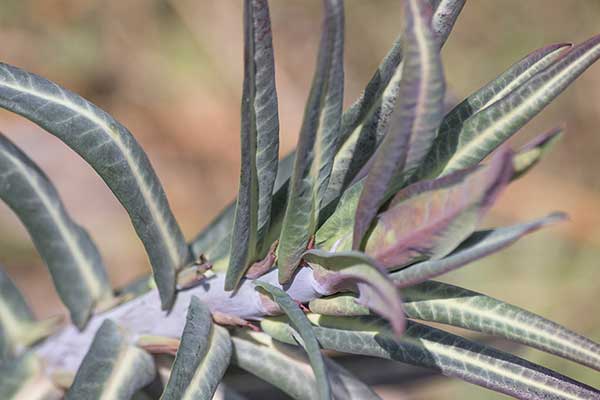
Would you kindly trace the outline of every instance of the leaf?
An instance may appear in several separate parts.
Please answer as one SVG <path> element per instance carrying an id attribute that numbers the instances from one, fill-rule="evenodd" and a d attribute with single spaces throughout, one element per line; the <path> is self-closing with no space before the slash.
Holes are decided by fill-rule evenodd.
<path id="1" fill-rule="evenodd" d="M 310 301 L 309 306 L 310 311 L 317 314 L 336 316 L 357 316 L 370 315 L 370 310 L 357 302 L 358 298 L 354 294 L 344 293 L 339 293 L 334 295 L 317 298 Z"/>
<path id="2" fill-rule="evenodd" d="M 325 16 L 316 70 L 306 107 L 297 148 L 287 205 L 283 222 L 277 251 L 280 283 L 287 282 L 300 262 L 300 258 L 316 229 L 319 208 L 327 187 L 335 153 L 338 147 L 342 109 L 344 76 L 343 67 L 344 15 L 342 0 L 324 0 Z"/>
<path id="3" fill-rule="evenodd" d="M 331 253 L 321 250 L 308 250 L 302 258 L 309 263 L 314 272 L 314 276 L 323 294 L 332 294 L 342 291 L 357 291 L 359 295 L 357 303 L 374 311 L 389 320 L 396 334 L 401 335 L 405 325 L 405 321 L 400 294 L 390 279 L 385 268 L 364 254 L 356 251 L 339 253 Z"/>
<path id="4" fill-rule="evenodd" d="M 312 314 L 307 317 L 318 326 L 313 329 L 324 348 L 342 352 L 384 358 L 423 367 L 432 368 L 449 377 L 458 378 L 477 385 L 521 399 L 600 399 L 600 392 L 595 389 L 540 366 L 517 357 L 434 328 L 409 321 L 404 335 L 398 338 L 384 321 L 370 317 L 325 317 Z"/>
<path id="5" fill-rule="evenodd" d="M 78 370 L 73 383 L 66 395 L 66 400 L 84 399 L 129 400 L 135 392 L 153 381 L 155 374 L 155 368 L 152 356 L 141 349 L 131 344 L 131 339 L 112 320 L 106 319 L 96 333 L 93 341 Z"/>
<path id="6" fill-rule="evenodd" d="M 229 291 L 235 288 L 247 269 L 257 258 L 257 253 L 263 239 L 259 235 L 259 228 L 263 232 L 268 228 L 271 215 L 271 200 L 278 167 L 279 132 L 278 108 L 275 81 L 273 51 L 268 4 L 266 0 L 245 0 L 244 5 L 244 79 L 242 99 L 241 144 L 242 149 L 240 183 L 235 215 L 229 265 L 226 276 L 225 289 Z"/>
<path id="7" fill-rule="evenodd" d="M 513 167 L 514 171 L 512 179 L 514 180 L 519 178 L 525 174 L 539 162 L 544 154 L 561 138 L 564 132 L 564 127 L 558 127 L 536 137 L 521 148 L 519 150 L 513 159 Z"/>
<path id="8" fill-rule="evenodd" d="M 43 371 L 43 362 L 32 352 L 27 352 L 13 360 L 3 361 L 0 365 L 0 398 L 4 400 L 30 400 L 34 398 L 37 400 L 58 400 L 63 398 L 62 391 L 55 387 Z"/>
<path id="9" fill-rule="evenodd" d="M 129 131 L 107 113 L 79 96 L 39 76 L 5 64 L 0 64 L 0 107 L 19 114 L 40 126 L 64 142 L 90 164 L 103 179 L 127 211 L 137 233 L 144 245 L 152 265 L 154 275 L 161 297 L 163 309 L 169 308 L 175 297 L 175 272 L 189 261 L 189 250 L 170 208 L 164 191 L 146 155 Z"/>
<path id="10" fill-rule="evenodd" d="M 462 243 L 451 253 L 442 259 L 429 260 L 411 265 L 390 275 L 398 287 L 407 287 L 452 271 L 476 260 L 483 258 L 512 244 L 525 235 L 544 227 L 564 220 L 568 217 L 564 214 L 557 212 L 533 221 L 516 225 L 488 230 L 475 232 Z"/>
<path id="11" fill-rule="evenodd" d="M 409 186 L 397 194 L 392 200 L 388 209 L 379 215 L 366 245 L 366 253 L 388 268 L 397 268 L 426 258 L 439 259 L 448 254 L 473 232 L 481 218 L 507 184 L 512 172 L 511 153 L 499 153 L 489 165 L 460 171 L 439 179 L 419 182 Z"/>
<path id="12" fill-rule="evenodd" d="M 385 202 L 392 179 L 397 172 L 411 171 L 420 165 L 434 139 L 443 116 L 443 104 L 445 89 L 445 83 L 437 38 L 431 27 L 431 15 L 426 3 L 416 0 L 410 0 L 405 3 L 406 26 L 403 38 L 404 62 L 399 89 L 399 101 L 394 112 L 390 130 L 378 148 L 365 180 L 356 211 L 353 239 L 353 249 L 361 249 L 364 238 L 381 205 Z"/>
<path id="13" fill-rule="evenodd" d="M 192 296 L 180 345 L 175 359 L 170 377 L 161 399 L 167 400 L 174 399 L 211 399 L 229 364 L 231 353 L 231 343 L 228 332 L 223 328 L 212 324 L 212 317 L 208 308 L 197 297 Z"/>
<path id="14" fill-rule="evenodd" d="M 324 400 L 331 398 L 331 389 L 323 359 L 320 350 L 319 344 L 313 332 L 311 324 L 295 302 L 282 290 L 265 282 L 260 281 L 256 281 L 255 285 L 259 288 L 263 289 L 273 297 L 273 299 L 282 310 L 288 317 L 300 336 L 296 338 L 301 343 L 307 354 L 316 378 L 317 386 L 317 391 L 320 399 Z"/>
<path id="15" fill-rule="evenodd" d="M 231 234 L 235 217 L 236 202 L 234 202 L 223 209 L 209 224 L 206 228 L 202 231 L 191 241 L 190 246 L 194 259 L 199 259 L 202 255 L 213 264 L 218 261 L 227 256 L 231 248 Z"/>
<path id="16" fill-rule="evenodd" d="M 28 231 L 38 251 L 50 271 L 56 289 L 62 301 L 68 307 L 73 323 L 80 329 L 84 327 L 93 310 L 100 302 L 109 301 L 112 297 L 112 290 L 100 254 L 87 232 L 73 221 L 66 211 L 57 191 L 43 171 L 6 137 L 0 134 L 0 197 L 17 215 Z M 0 82 L 0 94 L 3 89 Z"/>
<path id="17" fill-rule="evenodd" d="M 444 157 L 438 161 L 442 175 L 477 164 L 530 120 L 563 91 L 582 73 L 600 57 L 600 34 L 574 47 L 551 65 L 529 79 L 509 94 L 471 117 L 462 125 L 455 139 L 456 146 L 449 147 L 456 150 L 451 153 L 446 153 Z"/>
<path id="18" fill-rule="evenodd" d="M 294 399 L 307 400 L 312 400 L 318 397 L 314 375 L 303 354 L 298 352 L 294 348 L 273 342 L 269 336 L 263 333 L 253 332 L 236 332 L 232 339 L 234 349 L 231 361 L 239 367 L 277 387 Z M 379 398 L 370 388 L 330 359 L 325 358 L 332 386 L 332 394 L 335 399 L 344 400 L 370 400 Z"/>
<path id="19" fill-rule="evenodd" d="M 388 126 L 388 122 L 396 103 L 403 70 L 402 35 L 396 40 L 367 85 L 363 93 L 348 109 L 343 115 L 341 133 L 343 143 L 337 153 L 326 193 L 324 199 L 324 205 L 335 204 L 346 188 L 365 175 L 357 175 L 369 159 L 384 136 Z M 437 34 L 439 48 L 445 42 L 461 10 L 465 0 L 444 0 L 433 2 L 432 30 Z"/>
<path id="20" fill-rule="evenodd" d="M 54 332 L 59 324 L 59 319 L 56 318 L 43 321 L 35 321 L 33 315 L 21 293 L 1 267 L 0 268 L 0 361 L 13 357 L 20 353 L 26 347 L 49 335 Z"/>
<path id="21" fill-rule="evenodd" d="M 406 311 L 409 317 L 427 321 L 441 323 L 477 331 L 515 341 L 587 366 L 600 372 L 600 345 L 560 325 L 520 308 L 485 295 L 441 282 L 429 281 L 405 289 Z"/>

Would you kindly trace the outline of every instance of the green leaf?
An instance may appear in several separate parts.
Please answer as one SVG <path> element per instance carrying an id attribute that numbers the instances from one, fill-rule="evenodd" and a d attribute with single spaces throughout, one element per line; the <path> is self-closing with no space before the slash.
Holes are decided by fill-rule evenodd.
<path id="1" fill-rule="evenodd" d="M 563 91 L 582 73 L 600 57 L 600 35 L 592 38 L 585 42 L 574 47 L 548 67 L 531 77 L 512 92 L 471 117 L 461 125 L 459 132 L 451 138 L 447 138 L 451 141 L 444 147 L 451 150 L 437 156 L 437 163 L 440 174 L 444 175 L 456 170 L 468 167 L 478 163 L 540 112 L 547 105 Z"/>
<path id="2" fill-rule="evenodd" d="M 517 357 L 446 332 L 435 328 L 409 321 L 404 335 L 398 338 L 393 332 L 390 326 L 382 320 L 370 317 L 325 317 L 312 314 L 307 317 L 318 326 L 314 328 L 315 333 L 324 348 L 343 352 L 384 358 L 434 369 L 447 376 L 461 379 L 474 384 L 521 399 L 600 399 L 600 392 L 595 389 L 540 366 Z"/>
<path id="3" fill-rule="evenodd" d="M 524 145 L 513 158 L 513 165 L 514 171 L 512 179 L 514 180 L 520 178 L 538 163 L 544 155 L 562 136 L 564 132 L 564 127 L 559 127 L 551 130 L 546 133 L 537 136 L 531 141 Z"/>
<path id="4" fill-rule="evenodd" d="M 211 399 L 229 364 L 231 353 L 231 343 L 228 332 L 223 328 L 212 324 L 212 317 L 209 310 L 197 297 L 193 296 L 188 310 L 187 319 L 169 380 L 161 399 L 167 400 L 174 399 Z"/>
<path id="5" fill-rule="evenodd" d="M 0 360 L 11 358 L 20 353 L 22 349 L 53 333 L 59 324 L 59 319 L 51 319 L 43 321 L 35 321 L 33 315 L 21 293 L 1 267 L 0 268 Z"/>
<path id="6" fill-rule="evenodd" d="M 0 398 L 4 400 L 56 400 L 62 398 L 62 391 L 55 387 L 43 371 L 43 362 L 32 352 L 27 352 L 13 360 L 3 361 L 0 365 Z"/>
<path id="7" fill-rule="evenodd" d="M 289 280 L 300 261 L 301 256 L 317 227 L 318 213 L 329 179 L 335 153 L 338 147 L 342 109 L 344 76 L 343 67 L 344 17 L 342 0 L 324 0 L 325 15 L 316 70 L 306 107 L 296 153 L 287 206 L 283 222 L 277 251 L 279 271 L 279 281 L 283 283 Z"/>
<path id="8" fill-rule="evenodd" d="M 310 301 L 309 306 L 310 311 L 317 314 L 333 316 L 359 316 L 370 315 L 370 310 L 357 302 L 358 298 L 355 294 L 343 293 L 339 293 L 334 295 L 316 298 Z"/>
<path id="9" fill-rule="evenodd" d="M 297 304 L 282 290 L 265 282 L 260 281 L 256 281 L 255 285 L 269 293 L 277 304 L 288 317 L 299 335 L 296 339 L 300 342 L 305 349 L 316 377 L 317 387 L 317 391 L 320 399 L 325 400 L 331 397 L 330 385 L 319 344 L 313 331 L 313 327 Z"/>
<path id="10" fill-rule="evenodd" d="M 202 256 L 213 264 L 227 256 L 231 248 L 231 234 L 235 217 L 236 202 L 234 202 L 221 211 L 191 242 L 190 246 L 194 259 L 198 259 Z"/>
<path id="11" fill-rule="evenodd" d="M 358 304 L 367 307 L 387 319 L 391 324 L 398 335 L 403 333 L 405 321 L 400 294 L 394 284 L 389 278 L 387 271 L 374 260 L 362 253 L 354 251 L 339 253 L 331 253 L 321 250 L 308 250 L 302 258 L 309 263 L 314 272 L 314 277 L 323 293 L 333 294 L 342 290 L 346 291 L 350 290 L 358 292 L 359 296 L 357 300 Z"/>
<path id="12" fill-rule="evenodd" d="M 247 269 L 257 258 L 257 252 L 260 248 L 263 238 L 259 237 L 259 230 L 264 233 L 268 229 L 271 215 L 271 204 L 274 185 L 277 173 L 279 145 L 279 128 L 277 96 L 275 86 L 275 78 L 271 29 L 268 5 L 267 0 L 245 0 L 244 5 L 244 48 L 244 79 L 242 99 L 241 144 L 242 149 L 240 182 L 233 229 L 231 252 L 225 283 L 225 290 L 234 290 Z"/>
<path id="13" fill-rule="evenodd" d="M 324 204 L 334 206 L 345 189 L 354 181 L 362 177 L 356 175 L 372 155 L 387 130 L 389 120 L 396 103 L 403 70 L 402 34 L 395 42 L 381 63 L 362 94 L 348 109 L 343 115 L 341 133 L 343 143 L 337 153 L 326 193 L 324 199 Z M 444 0 L 433 2 L 432 30 L 436 33 L 440 48 L 446 40 L 466 0 Z"/>
<path id="14" fill-rule="evenodd" d="M 273 385 L 277 387 L 294 399 L 303 400 L 313 400 L 318 397 L 317 387 L 314 375 L 304 355 L 297 351 L 293 347 L 273 342 L 269 336 L 263 333 L 253 332 L 236 332 L 232 339 L 234 350 L 231 361 L 239 367 Z M 325 359 L 332 386 L 332 393 L 335 399 L 362 400 L 380 399 L 377 395 L 366 385 L 330 359 Z"/>
<path id="15" fill-rule="evenodd" d="M 5 64 L 0 64 L 0 107 L 24 116 L 60 139 L 90 164 L 107 184 L 127 211 L 137 233 L 145 247 L 150 259 L 164 309 L 169 308 L 174 299 L 176 270 L 184 266 L 190 259 L 189 250 L 177 223 L 171 211 L 164 191 L 146 155 L 129 131 L 106 112 L 77 95 L 39 76 Z"/>
<path id="16" fill-rule="evenodd" d="M 427 321 L 447 324 L 481 332 L 515 341 L 579 363 L 600 371 L 600 344 L 571 331 L 562 326 L 523 309 L 482 294 L 440 282 L 428 281 L 404 290 L 406 312 L 409 317 Z"/>
<path id="17" fill-rule="evenodd" d="M 483 215 L 505 187 L 512 172 L 511 153 L 499 153 L 489 165 L 460 171 L 436 180 L 419 182 L 409 186 L 398 193 L 392 200 L 389 208 L 378 216 L 376 224 L 369 236 L 365 252 L 388 268 L 397 268 L 426 258 L 439 259 L 451 252 L 472 233 Z"/>
<path id="18" fill-rule="evenodd" d="M 48 178 L 36 164 L 4 136 L 0 134 L 0 197 L 17 215 L 28 231 L 38 251 L 50 271 L 56 289 L 62 301 L 68 308 L 73 322 L 79 329 L 83 327 L 99 302 L 108 301 L 112 298 L 112 290 L 100 254 L 87 232 L 73 221 L 66 211 L 57 191 Z M 0 82 L 0 94 L 3 89 Z"/>
<path id="19" fill-rule="evenodd" d="M 405 3 L 406 25 L 403 38 L 404 60 L 398 96 L 399 100 L 393 115 L 390 130 L 378 148 L 365 179 L 356 211 L 353 239 L 353 249 L 360 249 L 373 220 L 382 204 L 386 201 L 390 184 L 395 174 L 404 171 L 411 171 L 418 167 L 428 151 L 435 137 L 443 116 L 443 104 L 445 89 L 443 71 L 437 38 L 431 27 L 430 11 L 425 3 L 418 0 L 410 0 Z"/>
<path id="20" fill-rule="evenodd" d="M 151 355 L 143 350 L 131 344 L 131 338 L 124 332 L 111 320 L 105 320 L 98 330 L 91 345 L 78 370 L 73 383 L 66 395 L 66 400 L 85 399 L 129 400 L 135 392 L 150 383 L 155 377 L 155 366 Z"/>
<path id="21" fill-rule="evenodd" d="M 443 258 L 417 263 L 395 272 L 390 275 L 398 287 L 405 287 L 413 285 L 449 272 L 467 264 L 501 250 L 512 244 L 525 235 L 549 225 L 562 221 L 567 218 L 565 214 L 557 212 L 533 221 L 516 225 L 488 230 L 475 232 L 450 254 Z"/>

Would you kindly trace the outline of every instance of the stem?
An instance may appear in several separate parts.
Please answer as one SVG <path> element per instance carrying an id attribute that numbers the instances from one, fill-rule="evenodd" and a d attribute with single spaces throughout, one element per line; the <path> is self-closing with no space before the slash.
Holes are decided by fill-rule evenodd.
<path id="1" fill-rule="evenodd" d="M 274 313 L 272 304 L 254 288 L 253 280 L 243 280 L 237 292 L 225 292 L 224 287 L 224 274 L 218 274 L 212 278 L 202 282 L 198 286 L 179 292 L 173 307 L 168 313 L 161 311 L 159 296 L 157 290 L 153 290 L 139 297 L 105 312 L 92 317 L 82 332 L 71 324 L 34 347 L 34 352 L 44 360 L 48 373 L 61 372 L 70 372 L 75 373 L 89 348 L 96 332 L 104 320 L 111 319 L 131 334 L 133 342 L 141 335 L 147 335 L 180 338 L 186 321 L 187 310 L 192 296 L 196 296 L 208 305 L 212 312 L 216 311 L 248 320 L 257 320 Z M 300 303 L 305 303 L 329 293 L 315 280 L 312 269 L 308 267 L 300 267 L 292 281 L 282 287 L 278 282 L 277 269 L 273 270 L 257 279 L 284 289 L 291 298 Z"/>

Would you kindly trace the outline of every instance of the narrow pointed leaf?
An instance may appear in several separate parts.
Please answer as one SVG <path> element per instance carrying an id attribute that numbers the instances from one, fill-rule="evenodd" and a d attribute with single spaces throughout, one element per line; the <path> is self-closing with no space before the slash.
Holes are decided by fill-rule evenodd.
<path id="1" fill-rule="evenodd" d="M 509 94 L 471 117 L 462 125 L 454 140 L 453 145 L 445 147 L 456 150 L 444 154 L 438 161 L 439 169 L 441 174 L 447 174 L 452 171 L 474 165 L 478 163 L 540 112 L 547 105 L 563 91 L 582 73 L 600 57 L 600 36 L 596 36 L 572 48 L 551 65 L 529 79 Z"/>
<path id="2" fill-rule="evenodd" d="M 600 345 L 558 324 L 523 309 L 482 294 L 440 282 L 428 281 L 404 290 L 407 315 L 412 318 L 447 324 L 481 332 L 515 341 L 579 363 L 600 371 Z"/>
<path id="3" fill-rule="evenodd" d="M 97 332 L 91 346 L 83 360 L 66 397 L 67 400 L 84 399 L 129 400 L 134 393 L 151 382 L 155 376 L 155 366 L 151 355 L 143 350 L 131 344 L 131 338 L 119 329 L 116 323 L 110 320 L 105 320 Z"/>
<path id="4" fill-rule="evenodd" d="M 300 262 L 300 258 L 317 226 L 319 208 L 327 187 L 335 153 L 338 147 L 342 109 L 344 76 L 343 66 L 344 16 L 342 0 L 324 0 L 325 15 L 316 70 L 306 107 L 295 158 L 293 174 L 291 180 L 287 206 L 282 226 L 278 249 L 279 279 L 281 283 L 287 282 Z"/>
<path id="5" fill-rule="evenodd" d="M 63 398 L 62 391 L 55 387 L 43 371 L 43 362 L 32 352 L 28 352 L 21 355 L 16 359 L 3 361 L 0 365 L 0 398 L 4 400 L 58 400 Z"/>
<path id="6" fill-rule="evenodd" d="M 294 399 L 303 400 L 311 400 L 318 398 L 317 385 L 309 364 L 303 354 L 297 351 L 292 347 L 276 343 L 266 334 L 253 332 L 249 333 L 238 332 L 232 339 L 234 350 L 231 361 L 239 367 L 277 387 Z M 332 385 L 332 394 L 334 399 L 345 400 L 374 400 L 379 398 L 370 388 L 336 363 L 326 357 L 325 360 Z"/>
<path id="7" fill-rule="evenodd" d="M 405 3 L 406 26 L 403 38 L 404 54 L 402 77 L 399 88 L 399 101 L 394 112 L 389 133 L 385 136 L 375 155 L 364 184 L 357 208 L 353 237 L 353 249 L 359 249 L 368 230 L 381 205 L 385 202 L 389 187 L 393 177 L 398 172 L 416 168 L 427 153 L 436 133 L 443 116 L 443 104 L 445 85 L 437 38 L 431 27 L 431 11 L 425 2 L 410 0 Z"/>
<path id="8" fill-rule="evenodd" d="M 483 258 L 512 244 L 525 235 L 549 225 L 567 219 L 565 214 L 557 212 L 531 222 L 489 230 L 475 232 L 456 248 L 452 253 L 441 259 L 429 260 L 411 265 L 390 275 L 398 287 L 405 287 L 413 285 L 449 272 L 476 260 Z"/>
<path id="9" fill-rule="evenodd" d="M 539 135 L 522 147 L 518 152 L 513 159 L 513 165 L 514 171 L 512 180 L 517 179 L 526 173 L 538 163 L 544 155 L 562 136 L 565 128 L 559 127 L 553 129 L 546 133 Z"/>
<path id="10" fill-rule="evenodd" d="M 50 271 L 56 289 L 62 301 L 69 310 L 73 323 L 80 328 L 84 326 L 96 305 L 103 300 L 109 300 L 112 296 L 112 290 L 100 255 L 95 245 L 86 231 L 74 222 L 68 214 L 55 188 L 44 173 L 26 155 L 4 136 L 0 134 L 0 197 L 17 215 L 28 231 L 37 249 Z"/>
<path id="11" fill-rule="evenodd" d="M 231 353 L 231 343 L 227 331 L 218 326 L 213 326 L 212 317 L 208 308 L 194 295 L 190 303 L 185 326 L 169 380 L 161 399 L 167 400 L 174 399 L 211 399 L 229 364 Z"/>
<path id="12" fill-rule="evenodd" d="M 96 170 L 128 212 L 134 227 L 145 247 L 152 265 L 154 276 L 160 293 L 163 308 L 169 308 L 174 298 L 175 288 L 175 272 L 189 261 L 189 250 L 177 223 L 171 211 L 164 191 L 146 155 L 129 131 L 108 114 L 79 96 L 39 76 L 5 64 L 0 64 L 0 107 L 24 116 L 57 137 L 74 150 Z"/>
<path id="13" fill-rule="evenodd" d="M 343 352 L 384 358 L 434 369 L 447 376 L 461 379 L 474 384 L 521 399 L 600 399 L 600 391 L 540 366 L 490 347 L 479 344 L 435 328 L 409 321 L 405 334 L 399 339 L 384 321 L 370 317 L 325 317 L 312 314 L 308 316 L 312 322 L 319 326 L 313 329 L 324 348 Z"/>
<path id="14" fill-rule="evenodd" d="M 402 75 L 402 35 L 394 43 L 361 95 L 343 115 L 341 133 L 343 142 L 334 160 L 334 164 L 326 194 L 324 200 L 324 204 L 335 203 L 350 184 L 363 176 L 357 175 L 372 155 L 386 133 L 391 114 L 395 107 Z M 466 0 L 443 0 L 433 2 L 432 28 L 438 39 L 438 46 L 442 46 L 448 37 L 455 22 Z"/>
<path id="15" fill-rule="evenodd" d="M 225 290 L 234 290 L 246 270 L 257 258 L 256 253 L 262 240 L 259 236 L 259 229 L 264 232 L 268 229 L 271 213 L 271 204 L 277 169 L 279 146 L 279 125 L 270 19 L 267 0 L 245 0 L 244 5 L 244 78 L 242 101 L 241 147 L 242 148 L 240 181 L 231 244 L 231 254 L 225 282 Z"/>
<path id="16" fill-rule="evenodd" d="M 231 248 L 231 234 L 235 217 L 236 202 L 234 202 L 221 211 L 190 243 L 190 248 L 194 258 L 196 260 L 203 256 L 210 262 L 214 263 L 227 255 Z"/>
<path id="17" fill-rule="evenodd" d="M 312 326 L 302 311 L 294 301 L 282 290 L 265 282 L 257 281 L 256 286 L 263 289 L 271 295 L 277 304 L 288 317 L 299 335 L 299 339 L 305 349 L 316 378 L 317 384 L 317 390 L 320 399 L 325 400 L 331 398 L 331 392 L 330 385 L 319 344 L 314 334 Z"/>
<path id="18" fill-rule="evenodd" d="M 363 253 L 357 252 L 330 253 L 322 250 L 308 250 L 303 258 L 313 268 L 315 279 L 323 291 L 331 294 L 343 291 L 353 291 L 358 292 L 357 304 L 367 307 L 387 319 L 393 327 L 395 332 L 399 335 L 404 331 L 405 319 L 400 294 L 394 284 L 389 278 L 385 268 Z"/>
<path id="19" fill-rule="evenodd" d="M 379 215 L 375 226 L 368 239 L 365 252 L 388 268 L 395 268 L 427 258 L 438 259 L 448 254 L 473 232 L 484 214 L 505 187 L 512 173 L 511 153 L 500 153 L 489 165 L 461 171 L 436 180 L 419 182 L 409 186 L 397 194 L 391 201 L 390 208 Z"/>

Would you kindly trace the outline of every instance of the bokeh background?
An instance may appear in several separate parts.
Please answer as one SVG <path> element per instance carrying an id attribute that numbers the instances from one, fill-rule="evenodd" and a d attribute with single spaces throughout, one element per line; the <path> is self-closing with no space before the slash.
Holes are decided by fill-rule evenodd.
<path id="1" fill-rule="evenodd" d="M 3 0 L 0 5 L 0 60 L 43 75 L 95 102 L 129 127 L 150 156 L 187 238 L 191 238 L 236 195 L 239 170 L 239 115 L 242 80 L 242 31 L 241 1 L 181 0 Z M 556 209 L 569 213 L 570 221 L 531 236 L 499 254 L 448 275 L 443 279 L 528 308 L 600 341 L 600 174 L 600 64 L 591 69 L 513 139 L 516 145 L 541 132 L 565 122 L 569 132 L 536 169 L 512 185 L 493 210 L 485 225 L 505 224 L 541 216 Z M 600 0 L 533 0 L 471 1 L 467 4 L 443 52 L 450 96 L 459 101 L 531 50 L 555 42 L 578 42 L 600 32 Z M 118 287 L 150 271 L 144 252 L 122 208 L 94 172 L 57 139 L 21 118 L 1 110 L 0 129 L 29 154 L 52 178 L 72 215 L 90 231 L 103 253 L 113 284 Z M 281 155 L 295 146 L 314 65 L 320 25 L 320 2 L 316 0 L 271 0 L 281 125 Z M 402 0 L 346 0 L 346 104 L 355 99 L 401 29 Z M 64 312 L 52 287 L 49 276 L 26 233 L 9 209 L 0 203 L 0 261 L 28 297 L 39 318 Z M 460 382 L 436 379 L 378 387 L 380 393 L 391 400 L 401 393 L 410 399 L 473 398 L 495 399 L 504 397 Z M 533 350 L 517 349 L 519 354 L 585 382 L 598 385 L 598 374 Z"/>

